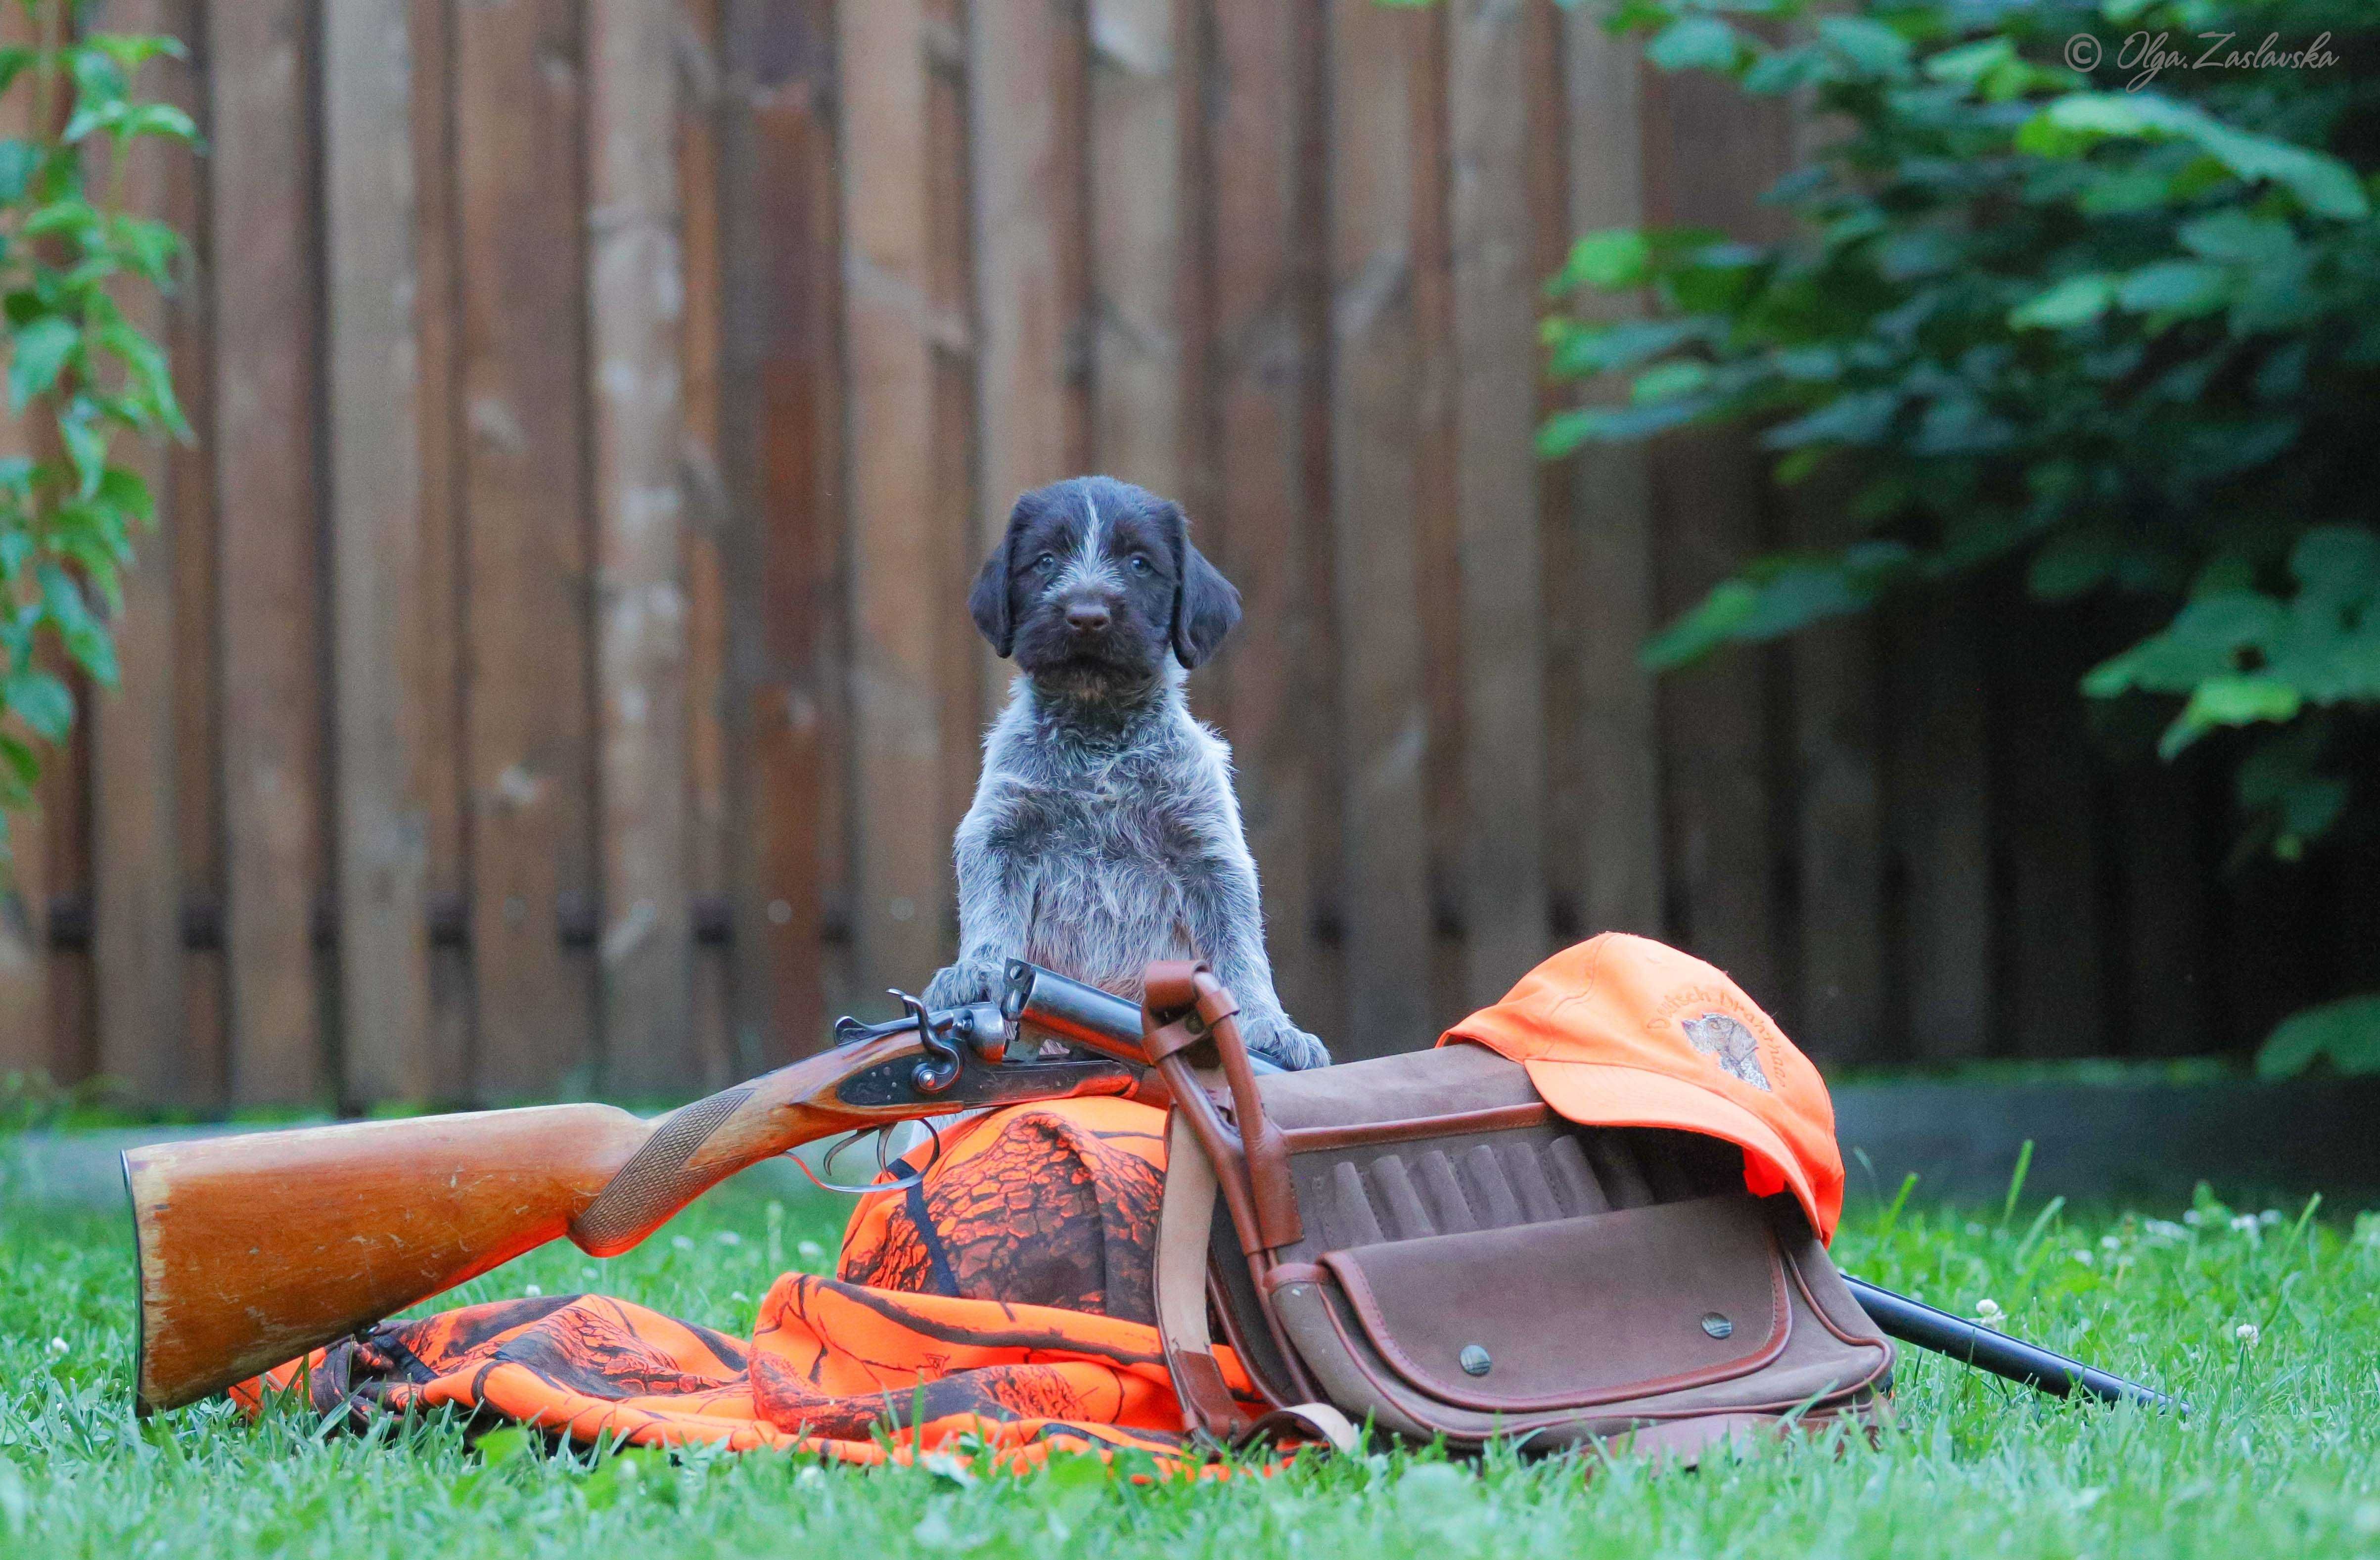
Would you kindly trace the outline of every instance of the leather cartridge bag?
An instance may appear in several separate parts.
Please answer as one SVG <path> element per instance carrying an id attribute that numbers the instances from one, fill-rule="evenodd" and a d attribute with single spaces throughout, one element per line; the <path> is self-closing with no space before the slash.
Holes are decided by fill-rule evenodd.
<path id="1" fill-rule="evenodd" d="M 1524 1066 L 1475 1043 L 1260 1078 L 1249 1066 L 1230 996 L 1203 965 L 1172 962 L 1148 969 L 1143 1041 L 1174 1095 L 1156 1267 L 1159 1322 L 1176 1389 L 1192 1427 L 1230 1444 L 1286 1427 L 1350 1445 L 1353 1426 L 1470 1449 L 1502 1435 L 1545 1450 L 1592 1440 L 1692 1457 L 1714 1441 L 1785 1423 L 1873 1422 L 1895 1356 L 1842 1281 L 1794 1197 L 1748 1192 L 1739 1148 L 1687 1131 L 1575 1126 L 1544 1103 Z M 1217 1346 L 1228 1347 L 1274 1413 L 1253 1414 L 1229 1390 Z"/>

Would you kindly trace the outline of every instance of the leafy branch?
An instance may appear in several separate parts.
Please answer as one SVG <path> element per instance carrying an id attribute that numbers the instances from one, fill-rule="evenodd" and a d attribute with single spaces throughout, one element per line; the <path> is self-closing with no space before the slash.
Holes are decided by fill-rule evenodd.
<path id="1" fill-rule="evenodd" d="M 7 813 L 30 806 L 42 767 L 42 747 L 64 742 L 76 717 L 76 701 L 53 648 L 101 687 L 114 687 L 119 676 L 109 618 L 121 609 L 120 572 L 132 562 L 134 530 L 154 527 L 154 499 L 138 472 L 114 460 L 117 438 L 192 437 L 175 394 L 165 349 L 128 318 L 124 304 L 148 287 L 169 293 L 182 238 L 168 225 L 125 210 L 126 172 L 132 143 L 150 136 L 197 145 L 196 126 L 179 107 L 135 98 L 131 84 L 146 62 L 185 53 L 173 38 L 79 32 L 77 0 L 16 0 L 32 25 L 33 45 L 0 48 L 0 94 L 30 92 L 31 136 L 0 140 L 0 333 L 7 341 L 6 397 L 21 453 L 0 457 L 0 859 L 6 859 Z M 94 199 L 91 179 L 95 167 L 104 184 Z"/>
<path id="2" fill-rule="evenodd" d="M 1755 557 L 1649 642 L 1642 658 L 1657 671 L 1870 606 L 1888 594 L 2021 559 L 2033 595 L 2055 602 L 2102 591 L 2164 602 L 2164 626 L 2088 674 L 2085 696 L 2164 701 L 2167 758 L 2220 733 L 2246 825 L 2240 849 L 2294 859 L 2372 798 L 2369 757 L 2380 713 L 2380 457 L 2369 432 L 2380 419 L 2380 26 L 2347 0 L 1621 0 L 1609 23 L 1645 33 L 1656 67 L 1718 73 L 1752 94 L 1796 94 L 1835 132 L 1768 197 L 1797 218 L 1788 240 L 1755 247 L 1705 230 L 1614 231 L 1582 238 L 1550 293 L 1637 292 L 1649 312 L 1617 323 L 1558 310 L 1544 329 L 1555 376 L 1624 383 L 1624 399 L 1560 411 L 1539 432 L 1543 454 L 1725 421 L 1755 426 L 1785 486 L 1829 470 L 1848 492 L 1856 534 L 1842 545 Z M 2185 41 L 2217 27 L 2325 46 L 2325 67 L 2171 71 L 2149 82 L 2119 63 L 2125 36 L 2165 32 Z"/>

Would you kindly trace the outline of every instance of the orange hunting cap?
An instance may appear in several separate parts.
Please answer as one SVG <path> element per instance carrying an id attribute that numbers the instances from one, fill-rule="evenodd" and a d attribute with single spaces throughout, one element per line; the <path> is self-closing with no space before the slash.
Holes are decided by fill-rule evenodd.
<path id="1" fill-rule="evenodd" d="M 1710 964 L 1650 939 L 1611 932 L 1568 948 L 1531 970 L 1500 1002 L 1474 1014 L 1440 1038 L 1482 1044 L 1524 1065 L 1542 1097 L 1560 1114 L 1582 1125 L 1676 1128 L 1722 1139 L 1743 1149 L 1747 1188 L 1758 1196 L 1791 1189 L 1823 1241 L 1830 1239 L 1840 1213 L 1844 1176 L 1828 1092 L 1815 1066 L 1731 980 Z"/>

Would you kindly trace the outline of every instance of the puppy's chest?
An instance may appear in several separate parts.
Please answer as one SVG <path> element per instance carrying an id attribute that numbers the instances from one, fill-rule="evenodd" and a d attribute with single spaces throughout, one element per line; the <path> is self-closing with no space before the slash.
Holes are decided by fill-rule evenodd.
<path id="1" fill-rule="evenodd" d="M 1154 869 L 1163 871 L 1182 870 L 1205 853 L 1207 830 L 1196 806 L 1150 786 L 1145 778 L 1124 774 L 1086 778 L 1081 784 L 1022 786 L 1004 798 L 992 835 L 999 847 L 1035 857 L 1055 868 L 1068 862 L 1100 864 L 1111 870 Z"/>

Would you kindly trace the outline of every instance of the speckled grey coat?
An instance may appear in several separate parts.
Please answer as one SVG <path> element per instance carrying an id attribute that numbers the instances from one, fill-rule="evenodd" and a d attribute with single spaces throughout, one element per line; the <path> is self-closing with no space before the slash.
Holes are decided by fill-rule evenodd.
<path id="1" fill-rule="evenodd" d="M 1007 960 L 1018 957 L 1136 1000 L 1146 962 L 1156 958 L 1204 957 L 1239 1001 L 1241 1030 L 1251 1049 L 1290 1069 L 1328 1065 L 1328 1051 L 1282 1012 L 1265 950 L 1257 867 L 1245 843 L 1226 742 L 1189 713 L 1184 670 L 1201 662 L 1238 618 L 1237 594 L 1190 544 L 1179 506 L 1112 479 L 1086 477 L 1020 498 L 1007 535 L 980 575 L 970 606 L 992 646 L 1025 669 L 987 737 L 981 780 L 955 839 L 961 930 L 959 960 L 929 983 L 924 999 L 935 1007 L 994 998 Z"/>
<path id="2" fill-rule="evenodd" d="M 1330 1055 L 1318 1039 L 1296 1029 L 1281 1007 L 1264 945 L 1256 865 L 1245 845 L 1225 741 L 1190 714 L 1176 670 L 1139 706 L 1087 722 L 1068 701 L 1045 699 L 1022 676 L 988 736 L 980 786 L 955 838 L 962 942 L 960 962 L 938 975 L 925 995 L 929 1006 L 982 999 L 997 990 L 1004 960 L 1017 956 L 1125 996 L 1138 998 L 1143 966 L 1151 958 L 1205 957 L 1241 1004 L 1241 1031 L 1252 1048 L 1291 1069 L 1327 1065 Z"/>

